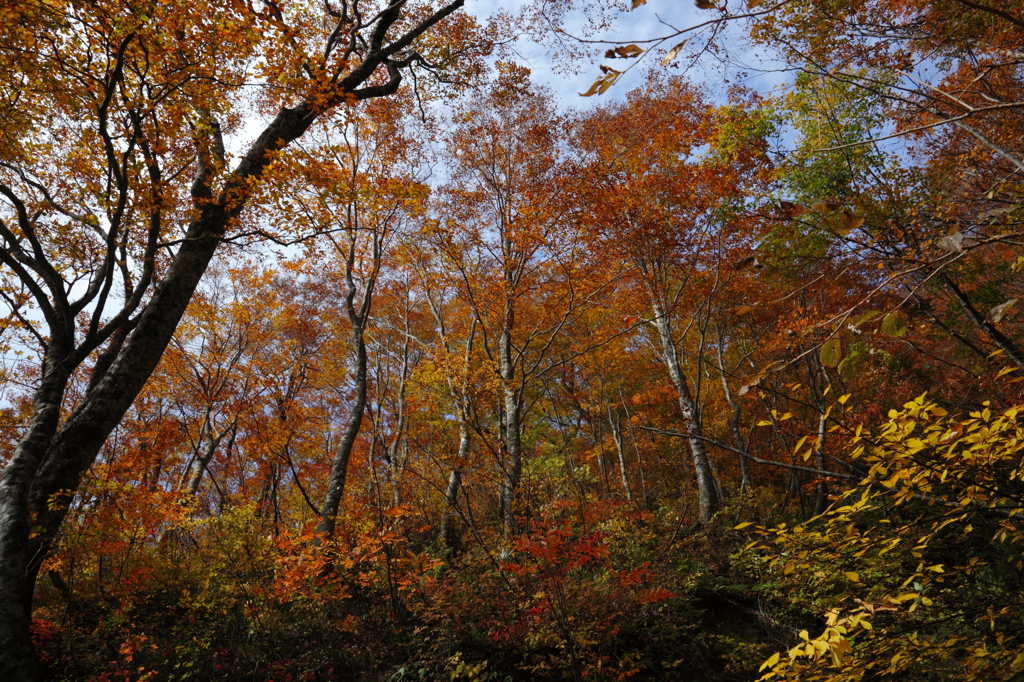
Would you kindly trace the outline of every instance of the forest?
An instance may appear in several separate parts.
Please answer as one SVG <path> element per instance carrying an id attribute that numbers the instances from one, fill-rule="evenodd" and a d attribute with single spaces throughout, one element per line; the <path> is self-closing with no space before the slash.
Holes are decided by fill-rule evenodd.
<path id="1" fill-rule="evenodd" d="M 923 682 L 1024 680 L 1024 520 L 1024 414 L 1024 11 L 1019 0 L 534 0 L 484 9 L 456 0 L 3 0 L 0 14 L 0 678 L 6 682 L 215 680 L 292 682 L 601 680 Z M 526 43 L 545 51 L 563 73 L 587 73 L 594 83 L 570 101 L 537 82 L 517 50 Z M 779 73 L 776 87 L 758 88 L 742 58 Z"/>

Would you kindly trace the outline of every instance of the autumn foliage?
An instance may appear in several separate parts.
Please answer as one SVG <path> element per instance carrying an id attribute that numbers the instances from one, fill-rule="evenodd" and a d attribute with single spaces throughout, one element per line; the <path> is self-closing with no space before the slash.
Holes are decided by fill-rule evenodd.
<path id="1" fill-rule="evenodd" d="M 696 3 L 705 23 L 632 43 L 610 43 L 586 108 L 568 108 L 508 58 L 483 59 L 508 36 L 507 16 L 484 26 L 454 3 L 223 3 L 210 15 L 193 6 L 17 3 L 0 9 L 0 301 L 4 307 L 0 463 L 0 668 L 16 680 L 836 680 L 1014 680 L 1024 674 L 1021 542 L 1024 338 L 1022 274 L 1020 11 L 1009 2 L 802 2 Z M 702 87 L 670 71 L 677 64 L 732 49 L 724 36 L 736 29 L 797 72 L 782 91 Z M 528 9 L 523 26 L 560 27 L 579 9 L 596 32 L 615 12 L 570 3 Z M 610 100 L 628 64 L 656 56 L 642 87 Z M 272 121 L 239 153 L 224 142 L 246 137 L 258 114 Z M 620 9 L 640 13 L 656 3 L 637 0 Z"/>

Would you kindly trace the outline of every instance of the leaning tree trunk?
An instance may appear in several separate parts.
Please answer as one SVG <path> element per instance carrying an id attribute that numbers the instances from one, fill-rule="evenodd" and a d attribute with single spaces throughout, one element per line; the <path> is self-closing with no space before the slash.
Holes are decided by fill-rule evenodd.
<path id="1" fill-rule="evenodd" d="M 227 211 L 223 202 L 207 203 L 198 219 L 193 222 L 162 282 L 155 289 L 134 330 L 123 344 L 113 343 L 100 358 L 82 402 L 57 431 L 64 389 L 73 369 L 46 359 L 43 381 L 34 398 L 35 413 L 31 424 L 0 479 L 0 614 L 0 679 L 16 682 L 37 679 L 38 673 L 29 635 L 32 595 L 37 574 L 58 533 L 84 472 L 91 466 L 110 433 L 114 430 L 154 370 L 215 251 L 224 228 L 236 211 Z M 48 353 L 59 354 L 52 346 Z"/>
<path id="2" fill-rule="evenodd" d="M 698 409 L 679 364 L 677 350 L 673 339 L 670 321 L 661 305 L 655 302 L 653 308 L 655 315 L 655 324 L 662 347 L 662 353 L 671 379 L 678 392 L 678 402 L 689 437 L 688 441 L 696 474 L 699 500 L 699 517 L 702 522 L 709 522 L 719 506 L 719 499 L 715 484 L 714 476 L 704 442 L 700 437 L 702 432 Z"/>
<path id="3" fill-rule="evenodd" d="M 6 650 L 1 669 L 5 680 L 32 680 L 36 674 L 36 664 L 28 625 L 31 619 L 33 585 L 39 562 L 35 558 L 40 547 L 30 540 L 29 500 L 33 477 L 47 455 L 48 445 L 59 421 L 61 404 L 67 379 L 66 373 L 46 362 L 46 374 L 34 397 L 34 414 L 32 422 L 0 479 L 0 642 Z"/>
<path id="4" fill-rule="evenodd" d="M 276 153 L 303 135 L 322 112 L 346 102 L 394 95 L 403 79 L 400 69 L 412 63 L 393 58 L 463 5 L 465 0 L 453 0 L 390 38 L 387 33 L 404 17 L 403 3 L 392 3 L 364 26 L 372 39 L 362 60 L 334 83 L 328 96 L 281 109 L 227 176 L 222 189 L 215 197 L 209 183 L 210 170 L 201 152 L 192 193 L 195 201 L 192 219 L 163 277 L 139 312 L 132 304 L 124 308 L 119 328 L 108 338 L 90 337 L 76 348 L 76 312 L 67 307 L 67 291 L 59 273 L 47 262 L 42 270 L 57 307 L 52 320 L 39 388 L 35 391 L 33 419 L 0 477 L 0 678 L 6 682 L 35 682 L 40 676 L 30 637 L 32 594 L 41 564 L 54 543 L 80 481 L 156 367 L 226 231 L 248 203 L 257 182 Z M 60 414 L 66 386 L 74 370 L 106 339 L 108 347 L 100 353 L 82 401 L 61 426 Z M 161 238 L 159 224 L 149 232 L 153 248 Z M 385 80 L 363 87 L 384 66 Z M 110 97 L 101 106 L 100 117 L 105 117 Z M 5 265 L 14 263 L 10 251 L 5 251 Z M 131 35 L 122 44 L 118 57 L 122 57 Z"/>
<path id="5" fill-rule="evenodd" d="M 359 325 L 354 325 L 353 336 L 356 354 L 355 370 L 355 396 L 347 426 L 340 439 L 332 466 L 326 494 L 321 509 L 321 518 L 316 529 L 319 534 L 329 536 L 333 534 L 339 509 L 345 486 L 350 456 L 361 427 L 367 400 L 367 355 L 363 327 Z"/>

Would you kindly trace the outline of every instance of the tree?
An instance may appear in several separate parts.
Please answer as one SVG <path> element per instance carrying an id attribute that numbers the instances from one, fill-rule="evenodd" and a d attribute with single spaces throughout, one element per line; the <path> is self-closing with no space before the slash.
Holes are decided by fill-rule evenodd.
<path id="1" fill-rule="evenodd" d="M 802 132 L 817 129 L 793 158 L 819 170 L 809 202 L 836 202 L 867 223 L 857 246 L 869 259 L 886 253 L 892 285 L 905 288 L 905 297 L 918 304 L 936 327 L 982 357 L 992 345 L 1020 368 L 1024 368 L 1024 348 L 1000 323 L 1006 309 L 997 309 L 994 321 L 987 312 L 1017 299 L 1000 276 L 978 286 L 960 279 L 963 271 L 980 276 L 982 268 L 963 268 L 981 251 L 1000 251 L 1020 236 L 1019 172 L 1024 169 L 1019 113 L 1024 107 L 1024 85 L 1020 71 L 1022 17 L 1018 8 L 968 0 L 866 2 L 802 0 L 795 2 L 699 2 L 697 15 L 667 22 L 664 34 L 638 37 L 634 44 L 605 40 L 602 32 L 612 20 L 607 6 L 542 3 L 543 31 L 558 27 L 549 40 L 566 41 L 565 24 L 575 8 L 593 19 L 568 53 L 576 56 L 598 47 L 609 47 L 605 59 L 628 60 L 662 57 L 661 65 L 693 64 L 707 53 L 726 60 L 734 50 L 726 37 L 729 25 L 746 32 L 756 49 L 767 49 L 795 75 L 796 94 L 785 112 Z M 602 74 L 585 95 L 604 94 L 633 63 L 629 67 L 602 65 Z M 902 137 L 895 145 L 914 154 L 885 154 L 878 143 Z M 818 233 L 812 244 L 790 244 L 805 256 L 822 242 Z M 651 11 L 657 3 L 637 0 L 629 8 L 638 13 Z M 949 323 L 954 315 L 967 324 Z"/>
<path id="2" fill-rule="evenodd" d="M 322 160 L 306 153 L 293 159 L 310 191 L 295 193 L 289 200 L 296 213 L 295 223 L 308 231 L 325 234 L 332 245 L 336 261 L 327 260 L 327 267 L 338 275 L 338 283 L 343 291 L 341 303 L 351 328 L 353 363 L 353 398 L 351 412 L 336 449 L 329 482 L 321 505 L 318 532 L 329 535 L 333 533 L 345 486 L 351 454 L 361 429 L 367 405 L 368 387 L 368 360 L 366 335 L 371 323 L 374 296 L 390 246 L 410 215 L 417 211 L 428 191 L 419 178 L 420 151 L 415 140 L 402 129 L 409 127 L 408 104 L 395 100 L 376 107 L 372 117 L 354 116 L 335 133 L 328 132 Z"/>
<path id="3" fill-rule="evenodd" d="M 845 491 L 827 513 L 805 524 L 758 529 L 759 540 L 751 543 L 770 565 L 782 568 L 782 581 L 798 601 L 808 592 L 826 596 L 814 605 L 824 611 L 824 632 L 815 638 L 804 629 L 797 644 L 785 654 L 776 653 L 761 666 L 764 680 L 830 680 L 895 679 L 938 680 L 1016 680 L 1024 669 L 1024 640 L 1020 635 L 1022 566 L 1018 552 L 1009 548 L 1021 540 L 1022 529 L 1018 517 L 1022 506 L 1019 405 L 997 413 L 988 406 L 957 419 L 922 395 L 895 410 L 877 427 L 858 425 L 848 436 L 852 457 L 869 469 L 863 479 Z"/>
<path id="4" fill-rule="evenodd" d="M 504 66 L 501 78 L 485 99 L 463 113 L 449 143 L 457 163 L 453 169 L 453 182 L 443 189 L 444 219 L 439 221 L 434 242 L 445 265 L 458 274 L 460 294 L 478 323 L 481 348 L 493 370 L 500 392 L 498 465 L 502 479 L 499 499 L 507 536 L 517 533 L 516 509 L 524 463 L 523 433 L 530 404 L 530 383 L 561 362 L 553 351 L 578 317 L 606 293 L 614 277 L 590 260 L 581 246 L 582 226 L 573 218 L 571 163 L 560 159 L 557 144 L 564 125 L 547 96 L 529 91 L 524 69 Z"/>
<path id="5" fill-rule="evenodd" d="M 736 141 L 738 154 L 698 156 L 698 147 L 717 145 L 720 123 L 697 89 L 680 79 L 653 80 L 643 92 L 632 93 L 626 104 L 597 111 L 584 127 L 584 144 L 593 157 L 592 213 L 597 239 L 610 242 L 631 261 L 636 294 L 651 315 L 648 322 L 677 398 L 696 473 L 701 521 L 708 522 L 720 504 L 702 425 L 699 384 L 685 374 L 681 360 L 679 318 L 691 317 L 684 330 L 699 328 L 701 301 L 709 300 L 732 269 L 720 246 L 732 250 L 752 245 L 752 235 L 743 233 L 740 206 L 744 183 L 757 183 L 759 151 L 755 139 Z"/>
<path id="6" fill-rule="evenodd" d="M 321 122 L 326 125 L 341 105 L 395 94 L 408 68 L 447 68 L 449 78 L 474 74 L 487 42 L 469 19 L 455 14 L 465 0 L 436 4 L 391 0 L 367 8 L 363 3 L 282 6 L 271 2 L 260 8 L 229 0 L 217 8 L 153 3 L 24 3 L 5 8 L 0 63 L 0 123 L 4 140 L 0 148 L 2 297 L 10 315 L 33 339 L 40 367 L 31 420 L 0 478 L 0 672 L 7 680 L 34 680 L 38 673 L 28 633 L 33 587 L 41 562 L 56 539 L 80 479 L 157 364 L 198 283 L 221 243 L 245 233 L 243 210 L 258 199 L 258 185 L 280 152 Z M 223 136 L 241 129 L 250 102 L 248 82 L 264 82 L 258 102 L 274 115 L 229 171 Z M 87 390 L 76 405 L 65 404 L 67 389 L 76 372 L 88 374 Z"/>

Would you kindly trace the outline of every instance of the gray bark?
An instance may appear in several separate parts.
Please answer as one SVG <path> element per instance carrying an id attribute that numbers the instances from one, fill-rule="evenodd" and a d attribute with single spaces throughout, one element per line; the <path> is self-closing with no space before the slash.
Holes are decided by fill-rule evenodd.
<path id="1" fill-rule="evenodd" d="M 620 421 L 618 420 L 618 416 L 613 414 L 610 405 L 608 405 L 608 416 L 612 437 L 615 444 L 617 453 L 621 480 L 627 501 L 632 501 L 632 494 L 627 474 Z"/>
<path id="2" fill-rule="evenodd" d="M 455 524 L 455 511 L 458 506 L 458 498 L 461 487 L 462 470 L 458 467 L 451 469 L 445 493 L 446 505 L 441 531 L 441 537 L 446 547 L 453 550 L 457 549 L 459 542 Z M 460 452 L 465 442 L 468 451 L 468 429 L 465 440 L 460 439 Z"/>
<path id="3" fill-rule="evenodd" d="M 504 530 L 507 539 L 519 531 L 515 512 L 515 507 L 522 471 L 521 410 L 518 388 L 515 384 L 515 368 L 512 358 L 510 323 L 501 334 L 499 347 L 505 427 L 504 458 L 502 462 L 503 478 L 500 496 L 500 501 L 504 516 Z"/>
<path id="4" fill-rule="evenodd" d="M 667 312 L 659 302 L 656 297 L 652 297 L 652 305 L 655 316 L 654 325 L 658 332 L 663 358 L 666 364 L 670 378 L 678 393 L 678 402 L 687 432 L 698 436 L 703 434 L 697 406 L 690 392 L 689 387 L 680 367 L 677 350 L 672 334 L 672 328 Z M 704 442 L 696 437 L 689 437 L 688 442 L 696 474 L 699 502 L 699 517 L 702 522 L 709 522 L 719 506 L 719 499 L 711 466 Z"/>
<path id="5" fill-rule="evenodd" d="M 1013 340 L 1005 335 L 991 322 L 977 310 L 967 296 L 945 272 L 939 274 L 939 279 L 943 282 L 961 307 L 968 318 L 980 331 L 986 335 L 1001 349 L 1010 360 L 1020 368 L 1024 370 L 1024 353 Z"/>

